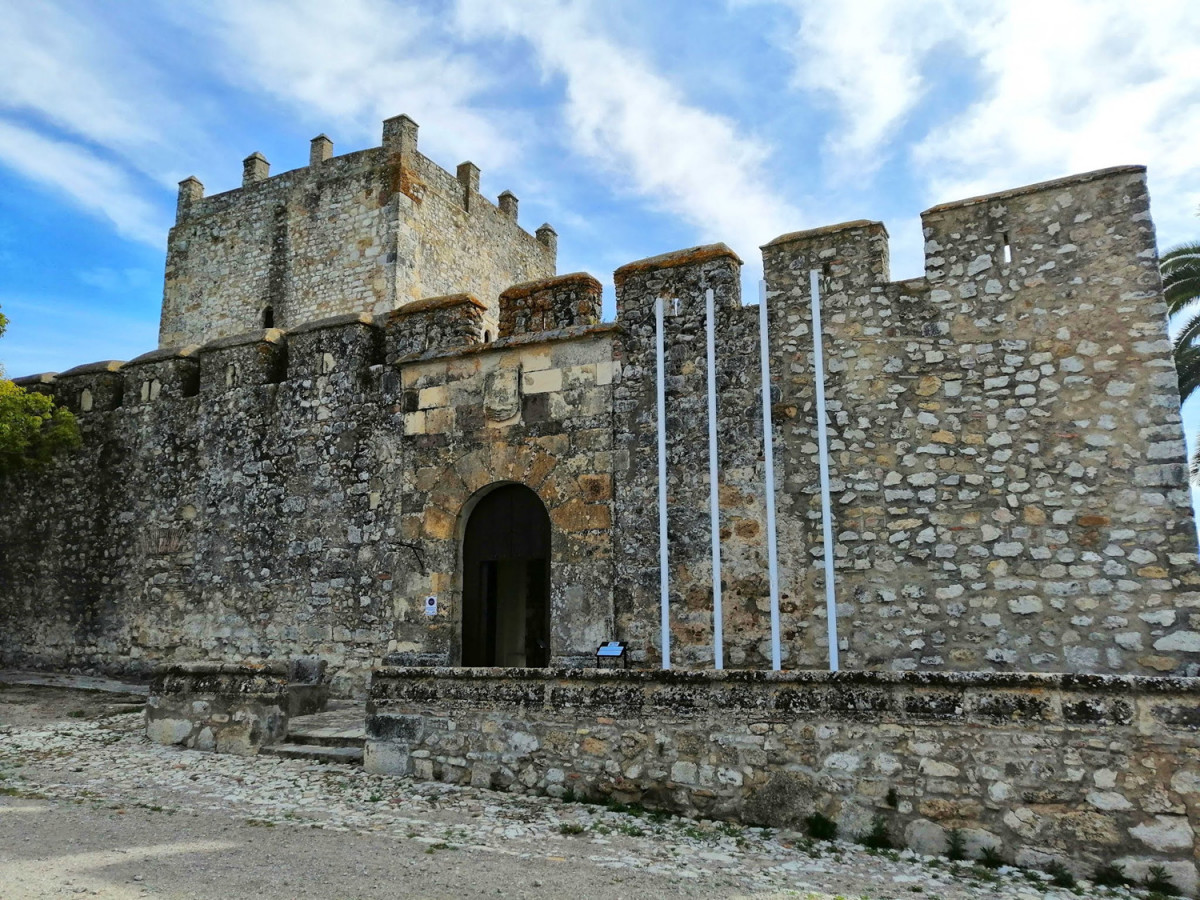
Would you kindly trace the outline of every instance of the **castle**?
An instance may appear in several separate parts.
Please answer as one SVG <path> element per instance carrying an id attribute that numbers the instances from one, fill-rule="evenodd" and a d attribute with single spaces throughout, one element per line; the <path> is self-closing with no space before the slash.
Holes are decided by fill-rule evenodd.
<path id="1" fill-rule="evenodd" d="M 383 147 L 335 158 L 324 135 L 313 140 L 310 167 L 272 177 L 260 155 L 246 159 L 243 188 L 206 199 L 194 178 L 183 182 L 168 251 L 160 348 L 126 363 L 102 362 L 18 382 L 52 395 L 79 415 L 84 448 L 45 471 L 12 478 L 0 509 L 0 650 L 5 664 L 145 671 L 160 663 L 241 663 L 316 654 L 330 665 L 335 693 L 363 694 L 372 671 L 373 722 L 412 720 L 414 705 L 439 695 L 464 715 L 501 716 L 506 704 L 540 710 L 539 678 L 569 678 L 608 640 L 622 641 L 634 669 L 659 669 L 665 632 L 679 681 L 624 681 L 619 704 L 604 680 L 554 695 L 602 731 L 634 710 L 711 710 L 693 744 L 748 716 L 721 752 L 754 744 L 815 709 L 828 717 L 883 716 L 819 738 L 851 753 L 866 733 L 911 736 L 912 721 L 935 721 L 955 754 L 976 753 L 947 721 L 1050 722 L 1057 731 L 1137 727 L 1121 705 L 1141 696 L 1159 719 L 1187 733 L 1195 681 L 1200 664 L 1200 583 L 1177 396 L 1144 169 L 1128 165 L 933 207 L 924 213 L 925 276 L 891 282 L 885 226 L 865 220 L 780 236 L 764 246 L 778 541 L 781 673 L 763 681 L 772 661 L 758 309 L 741 303 L 741 259 L 721 243 L 643 259 L 615 271 L 617 321 L 601 321 L 601 285 L 588 274 L 555 275 L 555 232 L 519 228 L 515 196 L 483 199 L 472 163 L 450 175 L 417 151 L 417 126 L 404 116 L 384 122 Z M 587 755 L 521 768 L 494 748 L 410 725 L 376 728 L 375 769 L 560 791 L 562 770 L 642 791 L 644 759 L 615 770 Z M 828 666 L 810 280 L 820 282 L 840 664 L 864 689 L 847 702 L 835 680 L 811 707 L 781 688 Z M 674 786 L 665 801 L 720 814 L 722 801 L 773 778 L 766 762 L 720 765 L 686 745 L 660 775 Z M 1082 840 L 1068 816 L 1049 831 L 1001 818 L 1006 804 L 932 806 L 911 801 L 905 822 L 977 822 L 1026 846 Z M 1152 785 L 1128 789 L 1120 847 L 1148 820 L 1195 816 L 1195 781 L 1173 782 L 1174 761 L 1157 778 L 1184 799 L 1154 811 Z M 710 530 L 706 329 L 709 291 L 714 317 L 719 539 Z M 914 780 L 901 796 L 928 791 L 928 743 L 888 751 Z M 666 474 L 668 604 L 660 603 L 659 464 Z M 722 658 L 714 659 L 713 543 L 722 560 Z M 877 761 L 874 777 L 845 788 L 867 810 L 893 771 Z M 1007 792 L 1015 776 L 983 767 L 961 776 Z M 1046 691 L 1094 693 L 1038 707 Z M 657 378 L 666 399 L 660 457 Z M 788 767 L 811 750 L 791 742 Z M 953 784 L 962 761 L 937 770 Z"/>

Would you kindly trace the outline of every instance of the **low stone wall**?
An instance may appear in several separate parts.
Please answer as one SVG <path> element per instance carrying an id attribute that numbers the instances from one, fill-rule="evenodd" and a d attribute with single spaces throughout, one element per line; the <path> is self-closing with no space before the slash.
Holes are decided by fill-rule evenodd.
<path id="1" fill-rule="evenodd" d="M 161 667 L 154 674 L 146 707 L 146 728 L 148 739 L 165 744 L 181 744 L 190 748 L 243 755 L 256 754 L 260 747 L 284 739 L 290 718 L 323 710 L 328 699 L 329 685 L 320 682 L 321 666 L 306 673 L 295 663 L 281 662 L 252 665 L 205 663 L 180 664 Z"/>
<path id="2" fill-rule="evenodd" d="M 923 852 L 943 852 L 948 829 L 960 828 L 973 855 L 990 845 L 1018 864 L 1038 866 L 1057 859 L 1084 875 L 1101 863 L 1119 861 L 1130 875 L 1143 876 L 1152 864 L 1163 864 L 1179 888 L 1196 895 L 1200 821 L 1200 679 L 981 673 L 650 672 L 640 671 L 384 668 L 374 672 L 369 699 L 365 764 L 369 770 L 508 790 L 634 802 L 684 813 L 794 828 L 815 810 L 838 820 L 843 835 L 862 833 L 880 816 L 894 839 Z"/>

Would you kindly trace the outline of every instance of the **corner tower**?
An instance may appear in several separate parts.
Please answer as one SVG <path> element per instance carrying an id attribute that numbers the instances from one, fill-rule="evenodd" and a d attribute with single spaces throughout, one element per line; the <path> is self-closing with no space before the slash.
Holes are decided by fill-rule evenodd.
<path id="1" fill-rule="evenodd" d="M 313 139 L 309 166 L 270 177 L 268 160 L 256 152 L 244 160 L 243 187 L 207 198 L 195 177 L 181 181 L 176 222 L 169 235 L 159 347 L 197 344 L 266 327 L 288 328 L 333 315 L 385 312 L 429 296 L 468 292 L 486 304 L 493 323 L 498 317 L 498 295 L 511 284 L 547 278 L 556 273 L 556 233 L 545 224 L 533 236 L 517 224 L 517 199 L 506 190 L 494 204 L 479 194 L 479 169 L 472 162 L 461 163 L 453 176 L 417 151 L 417 124 L 405 115 L 384 121 L 382 146 L 334 157 L 332 141 L 323 134 Z"/>

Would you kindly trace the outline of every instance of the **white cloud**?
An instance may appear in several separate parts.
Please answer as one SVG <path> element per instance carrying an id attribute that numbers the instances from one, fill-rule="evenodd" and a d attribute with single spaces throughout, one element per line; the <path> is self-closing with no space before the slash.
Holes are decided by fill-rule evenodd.
<path id="1" fill-rule="evenodd" d="M 886 144 L 925 95 L 929 87 L 922 71 L 925 58 L 973 22 L 986 29 L 992 17 L 988 11 L 993 7 L 978 0 L 911 0 L 902 4 L 889 0 L 842 0 L 834 10 L 818 0 L 778 0 L 795 11 L 799 21 L 796 34 L 785 45 L 796 62 L 791 86 L 828 100 L 837 111 L 841 124 L 826 136 L 824 145 L 833 176 L 842 179 L 873 171 L 882 163 Z"/>
<path id="2" fill-rule="evenodd" d="M 565 93 L 562 106 L 564 141 L 610 174 L 615 188 L 631 192 L 694 226 L 704 240 L 724 241 L 741 250 L 753 266 L 754 246 L 798 226 L 803 217 L 781 197 L 767 167 L 771 147 L 739 132 L 734 122 L 688 102 L 680 91 L 642 59 L 604 34 L 604 8 L 582 3 L 504 0 L 459 0 L 459 20 L 468 35 L 481 39 L 498 33 L 528 40 L 548 78 L 562 79 Z"/>
<path id="3" fill-rule="evenodd" d="M 0 57 L 6 61 L 0 69 L 0 110 L 32 117 L 68 135 L 107 149 L 133 168 L 173 188 L 172 180 L 164 174 L 164 157 L 178 156 L 178 147 L 188 148 L 200 141 L 196 122 L 183 105 L 167 94 L 160 70 L 144 61 L 126 36 L 108 24 L 103 8 L 84 7 L 75 14 L 56 4 L 0 0 Z"/>
<path id="4" fill-rule="evenodd" d="M 837 110 L 840 124 L 825 140 L 835 171 L 871 170 L 890 154 L 909 152 L 911 171 L 923 184 L 928 202 L 946 201 L 1114 164 L 1148 163 L 1159 231 L 1171 243 L 1199 230 L 1194 216 L 1200 193 L 1200 6 L 1192 0 L 1165 0 L 1136 6 L 1124 0 L 1016 0 L 1004 4 L 919 0 L 901 4 L 879 0 L 845 0 L 834 14 L 815 0 L 775 0 L 795 10 L 799 25 L 790 47 L 796 62 L 794 86 L 827 98 Z M 923 108 L 937 122 L 909 148 L 894 144 L 897 134 Z M 970 83 L 949 83 L 943 69 L 947 58 L 969 68 Z"/>
<path id="5" fill-rule="evenodd" d="M 47 137 L 21 125 L 0 118 L 0 164 L 9 167 L 24 177 L 62 192 L 76 204 L 91 213 L 110 221 L 122 236 L 156 246 L 163 246 L 169 223 L 161 206 L 145 199 L 128 174 L 121 168 L 76 145 Z"/>
<path id="6" fill-rule="evenodd" d="M 1050 4 L 1022 0 L 1009 5 L 993 29 L 970 29 L 962 35 L 978 58 L 984 90 L 965 112 L 937 126 L 914 148 L 914 161 L 937 195 L 947 199 L 1116 164 L 1148 163 L 1155 194 L 1155 218 L 1164 233 L 1179 232 L 1194 213 L 1200 192 L 1200 48 L 1200 6 L 1190 2 L 1162 2 L 1144 7 L 1119 1 L 1065 0 Z"/>
<path id="7" fill-rule="evenodd" d="M 238 88 L 260 91 L 286 102 L 301 118 L 320 122 L 333 139 L 360 140 L 377 147 L 383 119 L 406 112 L 422 125 L 421 144 L 437 153 L 488 153 L 476 162 L 497 165 L 513 155 L 513 145 L 476 106 L 476 98 L 493 84 L 468 53 L 454 49 L 441 28 L 440 20 L 411 3 L 390 3 L 385 0 L 286 0 L 247 3 L 242 0 L 224 0 L 195 8 L 213 34 L 224 77 Z"/>

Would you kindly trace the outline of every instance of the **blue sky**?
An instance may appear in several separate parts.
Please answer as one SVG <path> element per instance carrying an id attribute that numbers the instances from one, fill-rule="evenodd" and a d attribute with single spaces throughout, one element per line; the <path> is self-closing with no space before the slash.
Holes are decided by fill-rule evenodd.
<path id="1" fill-rule="evenodd" d="M 0 353 L 10 376 L 61 369 L 104 358 L 126 359 L 156 347 L 166 233 L 173 218 L 177 181 L 194 173 L 211 194 L 239 186 L 242 157 L 260 150 L 277 173 L 306 164 L 310 137 L 327 132 L 338 154 L 379 144 L 381 119 L 404 112 L 421 123 L 421 150 L 450 170 L 467 158 L 482 167 L 484 193 L 516 192 L 527 229 L 549 220 L 560 234 L 559 271 L 588 270 L 609 285 L 612 270 L 627 261 L 703 242 L 724 241 L 757 267 L 758 245 L 781 233 L 856 218 L 883 219 L 892 234 L 893 277 L 921 273 L 920 211 L 936 203 L 1109 165 L 1147 163 L 1161 247 L 1200 236 L 1200 2 L 895 0 L 786 0 L 553 2 L 549 0 L 289 0 L 169 0 L 0 0 L 0 307 L 12 321 Z"/>

